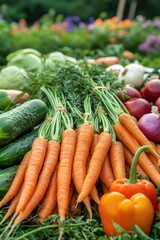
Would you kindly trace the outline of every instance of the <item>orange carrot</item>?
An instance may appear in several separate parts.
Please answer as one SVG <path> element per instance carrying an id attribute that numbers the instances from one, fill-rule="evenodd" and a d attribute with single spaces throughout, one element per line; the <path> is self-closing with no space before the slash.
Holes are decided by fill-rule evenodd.
<path id="1" fill-rule="evenodd" d="M 75 218 L 79 216 L 80 216 L 82 208 L 83 207 L 79 204 L 77 207 L 76 202 L 78 195 L 78 194 L 75 188 L 71 199 L 71 201 L 69 207 L 69 213 L 68 215 L 73 218 Z"/>
<path id="2" fill-rule="evenodd" d="M 156 144 L 152 141 L 150 139 L 150 142 L 152 145 L 155 151 L 156 151 Z"/>
<path id="3" fill-rule="evenodd" d="M 90 148 L 93 137 L 94 131 L 93 125 L 87 123 L 83 123 L 80 127 L 78 131 L 77 141 L 75 154 L 73 162 L 73 168 L 72 175 L 74 184 L 77 192 L 80 193 L 84 180 L 86 176 L 86 165 Z M 91 210 L 90 203 L 88 198 L 87 197 L 84 201 L 84 203 L 90 215 L 90 219 L 92 215 Z"/>
<path id="4" fill-rule="evenodd" d="M 91 150 L 90 148 L 91 157 L 93 155 L 95 148 L 96 144 L 97 145 L 99 137 L 99 135 L 100 134 L 94 133 L 91 145 Z"/>
<path id="5" fill-rule="evenodd" d="M 126 175 L 128 174 L 129 176 L 130 171 L 130 167 L 127 163 L 126 161 L 125 165 Z"/>
<path id="6" fill-rule="evenodd" d="M 78 197 L 77 202 L 78 203 L 84 200 L 90 193 L 94 185 L 98 179 L 103 163 L 111 145 L 112 139 L 112 137 L 110 133 L 108 132 L 101 132 L 99 136 L 99 138 L 98 142 L 96 146 L 90 162 L 88 172 L 86 176 L 83 184 L 82 189 Z"/>
<path id="7" fill-rule="evenodd" d="M 3 198 L 0 202 L 0 207 L 1 207 L 11 200 L 19 191 L 20 188 L 23 182 L 24 178 L 25 172 L 27 168 L 28 161 L 30 157 L 30 151 L 25 154 L 23 159 L 18 168 L 14 179 L 13 180 L 13 181 L 9 189 Z"/>
<path id="8" fill-rule="evenodd" d="M 124 178 L 126 177 L 125 168 L 125 162 L 123 146 L 121 142 L 119 141 L 112 141 L 109 153 L 109 156 L 112 168 L 115 178 L 116 179 L 120 178 Z"/>
<path id="9" fill-rule="evenodd" d="M 77 133 L 73 129 L 69 128 L 71 129 L 66 129 L 63 133 L 62 138 L 60 156 L 60 160 L 58 169 L 57 184 L 57 198 L 58 212 L 60 217 L 60 221 L 64 221 L 67 212 L 69 200 L 69 194 L 71 181 L 72 173 L 72 168 L 73 160 L 75 152 L 76 146 Z"/>
<path id="10" fill-rule="evenodd" d="M 106 189 L 109 189 L 112 183 L 115 179 L 111 165 L 109 157 L 109 154 L 107 154 L 103 163 L 100 174 L 100 179 L 103 184 L 106 184 L 104 185 L 108 188 Z"/>
<path id="11" fill-rule="evenodd" d="M 91 155 L 92 156 L 95 149 L 95 147 L 98 141 L 99 135 L 100 134 L 94 133 L 91 145 L 90 151 L 88 156 L 87 165 L 87 172 L 88 170 L 89 164 L 91 159 Z M 95 203 L 99 204 L 100 201 L 98 191 L 96 187 L 96 185 L 94 185 L 90 193 L 91 198 L 92 198 Z"/>
<path id="12" fill-rule="evenodd" d="M 122 124 L 117 122 L 118 123 L 115 123 L 113 127 L 114 127 L 114 132 L 115 130 L 116 135 L 121 142 L 128 148 L 133 155 L 134 155 L 136 151 L 137 151 L 140 146 L 137 141 L 136 142 L 134 138 L 131 134 Z M 157 185 L 160 183 L 160 175 L 159 173 L 150 160 L 147 155 L 143 152 L 140 155 L 139 159 L 139 163 L 142 168 L 146 173 L 149 178 Z"/>
<path id="13" fill-rule="evenodd" d="M 45 158 L 44 164 L 40 173 L 36 187 L 34 192 L 31 198 L 26 206 L 20 213 L 16 221 L 18 222 L 19 221 L 20 222 L 27 218 L 31 213 L 36 206 L 37 208 L 37 206 L 44 196 L 48 187 L 53 171 L 54 172 L 56 165 L 58 161 L 59 154 L 60 148 L 60 143 L 54 140 L 50 140 L 47 145 L 47 150 Z"/>
<path id="14" fill-rule="evenodd" d="M 158 155 L 154 148 L 152 144 L 142 132 L 139 128 L 138 126 L 129 114 L 125 113 L 121 113 L 119 116 L 119 120 L 125 127 L 135 138 L 139 143 L 141 145 L 146 145 L 150 147 L 151 151 L 151 153 L 156 160 L 157 160 L 159 164 L 160 162 L 160 155 Z"/>
<path id="15" fill-rule="evenodd" d="M 160 153 L 160 144 L 156 144 L 156 150 L 159 155 Z"/>
<path id="16" fill-rule="evenodd" d="M 72 198 L 73 193 L 75 189 L 72 179 L 71 180 L 69 192 L 69 199 L 68 204 L 69 206 Z"/>
<path id="17" fill-rule="evenodd" d="M 102 191 L 103 189 L 103 194 L 110 192 L 109 191 L 106 185 L 102 182 L 101 181 Z"/>
<path id="18" fill-rule="evenodd" d="M 157 161 L 153 156 L 153 154 L 152 156 L 149 152 L 148 155 L 147 153 L 148 157 L 152 163 L 159 173 L 160 173 L 160 166 Z"/>
<path id="19" fill-rule="evenodd" d="M 45 138 L 41 137 L 37 137 L 34 141 L 32 145 L 30 159 L 29 159 L 27 168 L 25 174 L 24 182 L 20 198 L 16 209 L 16 213 L 14 214 L 17 214 L 24 209 L 27 205 L 32 196 L 33 193 L 36 187 L 37 181 L 44 161 L 47 148 L 47 141 Z"/>
<path id="20" fill-rule="evenodd" d="M 57 202 L 57 178 L 58 162 L 54 172 L 53 173 L 51 178 L 50 181 L 48 188 L 44 197 L 42 206 L 39 212 L 38 213 L 40 223 L 43 223 L 48 216 L 51 215 L 56 206 Z"/>
<path id="21" fill-rule="evenodd" d="M 19 191 L 12 200 L 10 205 L 9 206 L 9 207 L 1 222 L 0 223 L 1 224 L 5 222 L 12 214 L 14 214 L 15 211 L 19 200 L 22 188 L 22 185 Z"/>

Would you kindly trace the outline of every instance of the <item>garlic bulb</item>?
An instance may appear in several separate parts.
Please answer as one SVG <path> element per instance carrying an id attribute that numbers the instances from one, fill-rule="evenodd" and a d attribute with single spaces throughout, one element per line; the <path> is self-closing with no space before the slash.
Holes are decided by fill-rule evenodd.
<path id="1" fill-rule="evenodd" d="M 145 72 L 145 68 L 141 65 L 136 63 L 133 63 L 129 64 L 120 71 L 118 76 L 118 80 L 120 81 L 124 81 L 125 83 L 130 85 L 134 87 L 140 87 L 142 84 L 144 79 L 143 77 Z"/>

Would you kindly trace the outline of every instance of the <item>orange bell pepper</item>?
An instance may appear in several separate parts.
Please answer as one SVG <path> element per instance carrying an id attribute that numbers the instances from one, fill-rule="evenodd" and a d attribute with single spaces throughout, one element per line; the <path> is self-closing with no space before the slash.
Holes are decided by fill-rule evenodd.
<path id="1" fill-rule="evenodd" d="M 134 195 L 129 199 L 127 198 L 122 194 L 118 192 L 110 192 L 103 195 L 100 200 L 99 208 L 99 212 L 102 224 L 104 228 L 105 232 L 108 236 L 115 236 L 119 234 L 113 224 L 114 222 L 118 224 L 129 233 L 132 233 L 133 229 L 132 228 L 133 226 L 138 225 L 141 229 L 142 231 L 148 235 L 150 234 L 150 230 L 154 219 L 154 209 L 152 204 L 148 197 L 146 196 L 142 193 L 137 193 Z"/>
<path id="2" fill-rule="evenodd" d="M 129 179 L 125 178 L 119 179 L 114 180 L 110 187 L 110 192 L 117 191 L 115 192 L 119 192 L 123 194 L 128 198 L 129 198 L 136 193 L 142 193 L 146 195 L 151 201 L 155 210 L 156 210 L 158 202 L 158 199 L 155 186 L 154 185 L 151 181 L 144 179 L 137 179 L 136 176 L 136 168 L 139 156 L 144 150 L 146 151 L 150 151 L 150 148 L 147 146 L 143 146 L 138 149 L 133 158 L 129 176 Z"/>

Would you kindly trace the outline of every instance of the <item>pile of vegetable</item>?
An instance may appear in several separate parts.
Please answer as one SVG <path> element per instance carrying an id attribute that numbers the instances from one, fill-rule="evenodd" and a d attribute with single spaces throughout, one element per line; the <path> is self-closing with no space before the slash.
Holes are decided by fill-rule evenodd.
<path id="1" fill-rule="evenodd" d="M 5 98 L 0 117 L 0 164 L 2 180 L 1 190 L 4 185 L 4 191 L 1 191 L 0 209 L 0 222 L 2 226 L 0 233 L 1 239 L 38 239 L 40 233 L 41 239 L 51 238 L 62 239 L 119 239 L 119 237 L 129 239 L 156 239 L 160 232 L 159 224 L 160 220 L 159 212 L 159 196 L 160 170 L 159 166 L 160 158 L 160 141 L 155 138 L 150 139 L 139 126 L 140 116 L 134 115 L 131 111 L 134 107 L 129 108 L 128 102 L 139 100 L 148 102 L 147 115 L 158 103 L 159 92 L 156 99 L 151 99 L 151 96 L 156 94 L 143 95 L 141 89 L 146 89 L 155 82 L 159 84 L 159 79 L 148 80 L 144 79 L 145 70 L 141 79 L 141 84 L 134 86 L 122 78 L 118 80 L 119 71 L 125 70 L 120 64 L 118 70 L 113 69 L 107 70 L 105 62 L 98 64 L 94 62 L 72 60 L 59 53 L 49 55 L 49 60 L 42 58 L 41 67 L 37 70 L 26 71 L 27 75 L 25 84 L 11 96 L 11 90 L 2 90 L 2 99 Z M 142 225 L 142 218 L 136 217 L 132 223 L 129 209 L 117 214 L 117 219 L 107 209 L 105 201 L 109 201 L 107 205 L 117 210 L 118 206 L 112 206 L 115 198 L 121 201 L 129 201 L 134 204 L 134 197 L 144 204 L 145 208 L 139 206 L 139 211 L 136 216 L 141 215 L 149 221 Z M 122 191 L 117 187 L 113 187 L 121 181 L 121 185 L 133 190 Z M 143 181 L 149 186 L 148 190 L 143 187 Z M 27 54 L 20 51 L 21 58 Z M 54 60 L 57 56 L 63 60 Z M 126 221 L 122 221 L 125 215 Z M 109 222 L 113 220 L 115 224 Z"/>
<path id="2" fill-rule="evenodd" d="M 44 224 L 47 217 L 55 214 L 56 218 L 52 227 L 54 230 L 51 235 L 60 239 L 67 237 L 63 224 L 70 216 L 79 217 L 82 212 L 82 207 L 86 212 L 86 217 L 93 221 L 94 217 L 91 203 L 99 212 L 101 221 L 104 225 L 102 212 L 104 214 L 102 201 L 105 193 L 109 194 L 112 192 L 111 187 L 114 183 L 116 179 L 125 179 L 132 165 L 133 155 L 137 156 L 138 164 L 134 166 L 134 177 L 136 172 L 140 174 L 141 178 L 148 178 L 150 183 L 154 193 L 154 197 L 150 198 L 146 191 L 137 190 L 136 193 L 142 192 L 139 197 L 148 210 L 144 216 L 150 220 L 143 226 L 140 221 L 136 221 L 131 224 L 129 228 L 117 221 L 118 224 L 127 232 L 132 230 L 133 225 L 137 225 L 138 231 L 143 232 L 144 237 L 150 234 L 158 201 L 156 190 L 160 182 L 159 167 L 160 156 L 157 151 L 160 145 L 149 141 L 138 127 L 136 122 L 116 95 L 101 82 L 101 85 L 97 85 L 93 80 L 88 79 L 88 93 L 80 107 L 67 99 L 67 95 L 58 90 L 58 97 L 53 87 L 42 87 L 41 92 L 46 98 L 48 109 L 45 119 L 46 107 L 44 106 L 44 114 L 31 106 L 31 108 L 38 118 L 43 115 L 44 120 L 40 125 L 37 136 L 34 140 L 30 150 L 26 152 L 23 159 L 18 167 L 15 177 L 8 191 L 0 201 L 0 206 L 3 206 L 11 200 L 8 210 L 2 218 L 1 225 L 10 217 L 12 217 L 2 232 L 1 237 L 8 239 L 16 236 L 15 228 L 32 215 L 36 214 L 37 223 Z M 19 124 L 20 118 L 12 119 L 12 113 L 21 111 L 27 113 L 28 107 L 25 111 L 25 106 L 33 102 L 42 100 L 30 100 L 20 106 L 13 109 L 2 114 L 0 120 L 5 118 L 9 113 L 11 117 L 11 124 Z M 104 228 L 108 236 L 119 233 L 123 235 L 123 231 L 113 227 L 114 231 L 107 231 L 105 225 Z M 15 133 L 6 143 L 13 140 L 19 133 L 17 128 L 11 131 Z M 136 182 L 132 181 L 128 185 L 136 184 Z M 25 124 L 20 127 L 22 132 Z M 28 115 L 26 121 L 32 116 Z M 145 211 L 141 209 L 141 215 Z M 132 235 L 137 234 L 135 230 Z M 147 153 L 140 153 L 145 150 Z"/>

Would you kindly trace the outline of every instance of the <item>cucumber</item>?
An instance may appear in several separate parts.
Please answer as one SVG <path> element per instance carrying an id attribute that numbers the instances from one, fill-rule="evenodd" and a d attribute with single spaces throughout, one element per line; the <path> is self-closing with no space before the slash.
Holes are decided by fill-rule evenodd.
<path id="1" fill-rule="evenodd" d="M 34 127 L 41 123 L 44 120 L 47 113 L 47 107 L 45 103 L 41 100 L 37 99 L 33 99 L 26 102 L 21 105 L 14 108 L 0 115 L 0 146 L 3 146 L 7 144 L 13 140 L 17 137 L 29 131 Z"/>
<path id="2" fill-rule="evenodd" d="M 2 170 L 0 170 L 0 199 L 2 199 L 2 198 L 8 190 L 14 178 L 18 168 L 18 165 L 10 167 L 9 167 Z"/>
<path id="3" fill-rule="evenodd" d="M 12 101 L 10 97 L 6 91 L 1 89 L 0 90 L 0 111 L 3 111 L 8 105 L 9 107 L 9 103 L 10 105 Z"/>
<path id="4" fill-rule="evenodd" d="M 1 148 L 0 149 L 0 168 L 8 167 L 17 164 L 19 164 L 26 152 L 27 153 L 31 148 L 32 144 L 34 140 L 38 135 L 38 128 L 34 129 L 36 130 L 32 130 L 32 131 L 17 138 L 13 141 L 7 145 Z"/>

